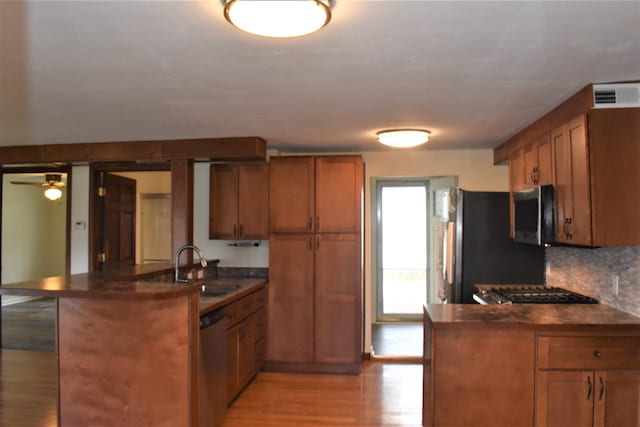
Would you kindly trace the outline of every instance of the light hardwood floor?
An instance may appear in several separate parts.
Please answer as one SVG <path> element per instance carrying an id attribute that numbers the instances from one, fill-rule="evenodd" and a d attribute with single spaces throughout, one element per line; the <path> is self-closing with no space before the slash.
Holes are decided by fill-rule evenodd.
<path id="1" fill-rule="evenodd" d="M 357 376 L 304 374 L 260 373 L 239 398 L 230 407 L 222 427 L 258 427 L 355 426 L 372 427 L 393 426 L 412 427 L 421 425 L 422 393 L 422 366 L 415 364 L 391 364 L 376 362 L 364 362 L 362 373 Z"/>
<path id="2" fill-rule="evenodd" d="M 364 362 L 361 375 L 292 374 L 261 372 L 231 406 L 222 427 L 264 427 L 349 426 L 378 427 L 389 426 L 416 427 L 421 425 L 422 366 L 415 364 L 391 364 L 376 362 Z M 57 402 L 56 365 L 55 353 L 8 350 L 1 350 L 0 379 L 0 426 L 23 427 L 56 427 Z"/>

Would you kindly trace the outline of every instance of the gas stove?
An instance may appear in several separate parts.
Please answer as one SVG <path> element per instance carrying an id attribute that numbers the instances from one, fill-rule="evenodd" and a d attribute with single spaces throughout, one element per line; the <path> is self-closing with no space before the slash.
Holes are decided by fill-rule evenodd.
<path id="1" fill-rule="evenodd" d="M 484 304 L 597 304 L 598 301 L 590 297 L 583 295 L 564 289 L 555 287 L 535 286 L 536 285 L 526 286 L 511 285 L 507 286 L 497 286 L 482 290 L 474 294 L 473 298 L 477 303 Z"/>

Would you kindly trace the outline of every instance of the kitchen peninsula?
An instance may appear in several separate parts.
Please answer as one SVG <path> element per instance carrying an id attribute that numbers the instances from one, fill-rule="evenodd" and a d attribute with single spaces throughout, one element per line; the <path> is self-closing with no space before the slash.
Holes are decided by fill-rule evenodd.
<path id="1" fill-rule="evenodd" d="M 428 426 L 531 426 L 566 425 L 567 416 L 576 420 L 570 425 L 621 426 L 637 426 L 640 422 L 640 319 L 602 304 L 584 305 L 579 304 L 561 305 L 530 304 L 512 305 L 473 305 L 435 304 L 424 307 L 424 366 L 423 425 Z"/>
<path id="2" fill-rule="evenodd" d="M 178 284 L 162 282 L 173 270 L 165 266 L 137 266 L 133 271 L 114 273 L 89 273 L 54 277 L 0 286 L 0 294 L 57 298 L 58 314 L 57 331 L 58 385 L 58 425 L 70 426 L 103 425 L 197 426 L 199 413 L 199 320 L 201 315 L 230 304 L 263 287 L 267 281 L 257 278 L 235 279 L 207 279 L 207 285 L 235 283 L 237 291 L 221 297 L 201 297 L 198 284 Z"/>

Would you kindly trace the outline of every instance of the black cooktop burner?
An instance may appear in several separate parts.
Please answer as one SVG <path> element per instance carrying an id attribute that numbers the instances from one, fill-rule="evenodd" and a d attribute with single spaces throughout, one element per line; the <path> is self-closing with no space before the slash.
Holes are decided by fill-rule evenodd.
<path id="1" fill-rule="evenodd" d="M 503 287 L 493 287 L 491 290 L 497 294 L 509 300 L 515 304 L 597 304 L 598 301 L 590 297 L 556 287 L 532 286 L 505 286 Z"/>

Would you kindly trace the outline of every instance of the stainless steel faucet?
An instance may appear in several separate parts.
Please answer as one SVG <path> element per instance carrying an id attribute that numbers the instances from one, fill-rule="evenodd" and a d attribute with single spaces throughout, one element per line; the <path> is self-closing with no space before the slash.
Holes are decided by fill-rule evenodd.
<path id="1" fill-rule="evenodd" d="M 198 255 L 200 263 L 203 268 L 207 267 L 207 262 L 203 253 L 200 248 L 194 245 L 187 244 L 178 248 L 176 252 L 174 261 L 175 267 L 175 274 L 174 281 L 178 283 L 188 283 L 191 281 L 187 279 L 179 279 L 179 258 L 182 252 L 186 249 L 191 249 Z"/>

